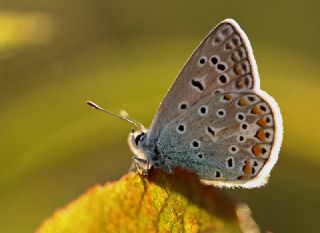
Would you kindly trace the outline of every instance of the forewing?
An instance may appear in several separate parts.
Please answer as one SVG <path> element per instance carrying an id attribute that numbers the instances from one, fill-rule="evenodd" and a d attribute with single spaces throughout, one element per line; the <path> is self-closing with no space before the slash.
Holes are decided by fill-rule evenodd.
<path id="1" fill-rule="evenodd" d="M 160 105 L 151 125 L 148 135 L 148 141 L 151 145 L 156 141 L 161 131 L 171 120 L 184 112 L 202 98 L 210 96 L 214 93 L 227 92 L 240 92 L 247 91 L 254 88 L 259 88 L 259 78 L 256 69 L 256 65 L 250 44 L 245 34 L 234 20 L 227 19 L 214 28 L 197 48 L 183 68 Z"/>

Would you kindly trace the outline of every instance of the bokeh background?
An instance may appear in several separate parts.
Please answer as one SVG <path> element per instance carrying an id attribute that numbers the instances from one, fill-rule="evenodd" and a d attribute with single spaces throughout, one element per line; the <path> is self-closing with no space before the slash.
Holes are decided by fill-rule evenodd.
<path id="1" fill-rule="evenodd" d="M 131 128 L 126 123 L 92 110 L 84 103 L 88 98 L 115 112 L 124 109 L 135 119 L 149 125 L 158 105 L 181 68 L 196 46 L 215 25 L 225 18 L 235 18 L 250 37 L 259 68 L 262 88 L 268 92 L 278 101 L 283 114 L 285 131 L 284 141 L 279 160 L 266 187 L 256 190 L 227 190 L 228 194 L 249 204 L 258 223 L 263 231 L 282 232 L 320 232 L 319 212 L 320 206 L 320 82 L 319 75 L 320 59 L 319 1 L 218 1 L 208 0 L 198 1 L 142 0 L 138 1 L 82 0 L 75 1 L 47 0 L 0 0 L 0 214 L 0 232 L 9 233 L 33 232 L 45 218 L 96 184 L 116 179 L 127 172 L 131 159 L 131 153 L 127 145 L 127 135 Z"/>

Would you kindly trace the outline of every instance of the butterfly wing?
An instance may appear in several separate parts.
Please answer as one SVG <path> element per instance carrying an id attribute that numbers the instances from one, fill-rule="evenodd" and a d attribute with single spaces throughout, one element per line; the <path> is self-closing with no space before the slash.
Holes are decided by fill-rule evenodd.
<path id="1" fill-rule="evenodd" d="M 255 62 L 250 44 L 245 34 L 234 20 L 227 19 L 214 28 L 200 44 L 189 59 L 183 68 L 160 105 L 150 127 L 148 135 L 148 141 L 151 145 L 158 138 L 161 131 L 164 127 L 169 122 L 175 117 L 184 113 L 184 110 L 191 106 L 200 99 L 212 94 L 214 92 L 230 91 L 233 90 L 239 92 L 255 88 L 259 88 L 259 79 Z"/>
<path id="2" fill-rule="evenodd" d="M 157 164 L 160 168 L 170 172 L 176 167 L 181 167 L 194 172 L 206 183 L 210 183 L 219 186 L 228 186 L 255 187 L 263 185 L 266 181 L 271 169 L 276 161 L 279 150 L 279 138 L 281 131 L 278 126 L 279 122 L 275 117 L 277 114 L 275 109 L 268 98 L 264 94 L 251 92 L 227 92 L 201 99 L 197 103 L 187 110 L 183 116 L 178 117 L 173 120 L 163 129 L 157 142 L 157 146 L 164 158 L 162 163 Z"/>
<path id="3" fill-rule="evenodd" d="M 255 61 L 250 44 L 245 34 L 234 20 L 229 19 L 224 21 L 214 28 L 194 52 L 180 73 L 161 104 L 151 125 L 147 139 L 149 145 L 157 145 L 161 155 L 160 161 L 152 161 L 156 166 L 169 171 L 176 165 L 196 172 L 203 181 L 217 185 L 226 186 L 256 187 L 263 185 L 277 159 L 282 139 L 282 118 L 277 104 L 272 98 L 260 89 L 260 82 Z M 193 139 L 203 146 L 202 150 L 193 148 Z M 209 111 L 204 119 L 201 115 L 203 106 Z M 239 142 L 241 134 L 245 138 L 246 143 Z M 245 122 L 235 119 L 241 115 L 246 120 Z M 227 117 L 219 117 L 220 111 Z M 247 125 L 247 129 L 241 129 L 242 125 Z M 179 127 L 187 133 L 179 132 Z M 194 137 L 199 133 L 199 138 Z M 212 134 L 217 134 L 214 139 Z"/>

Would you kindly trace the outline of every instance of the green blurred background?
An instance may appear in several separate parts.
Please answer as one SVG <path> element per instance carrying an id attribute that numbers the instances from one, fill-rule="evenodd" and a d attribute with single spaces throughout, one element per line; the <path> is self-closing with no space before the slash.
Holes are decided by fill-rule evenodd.
<path id="1" fill-rule="evenodd" d="M 90 99 L 115 112 L 124 109 L 133 117 L 148 126 L 162 98 L 191 53 L 207 33 L 224 18 L 233 18 L 238 21 L 250 38 L 259 68 L 262 88 L 272 95 L 278 102 L 283 114 L 285 131 L 284 141 L 279 160 L 266 187 L 256 190 L 227 190 L 230 195 L 249 204 L 258 223 L 263 231 L 282 232 L 320 232 L 319 212 L 320 208 L 320 123 L 320 97 L 319 60 L 320 56 L 319 1 L 193 1 L 145 0 L 137 1 L 79 0 L 74 2 L 57 0 L 0 0 L 0 123 L 0 232 L 7 233 L 31 232 L 56 209 L 65 205 L 94 185 L 118 178 L 129 170 L 131 152 L 127 145 L 127 135 L 131 127 L 123 122 L 92 110 L 85 105 L 85 100 Z"/>

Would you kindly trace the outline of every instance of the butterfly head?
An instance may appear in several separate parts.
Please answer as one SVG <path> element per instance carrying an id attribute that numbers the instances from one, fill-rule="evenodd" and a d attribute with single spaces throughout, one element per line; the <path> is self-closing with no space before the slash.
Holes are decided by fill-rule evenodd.
<path id="1" fill-rule="evenodd" d="M 131 149 L 135 155 L 144 155 L 145 153 L 146 141 L 147 137 L 146 130 L 142 130 L 144 131 L 133 131 L 129 134 L 128 141 L 129 144 Z"/>

